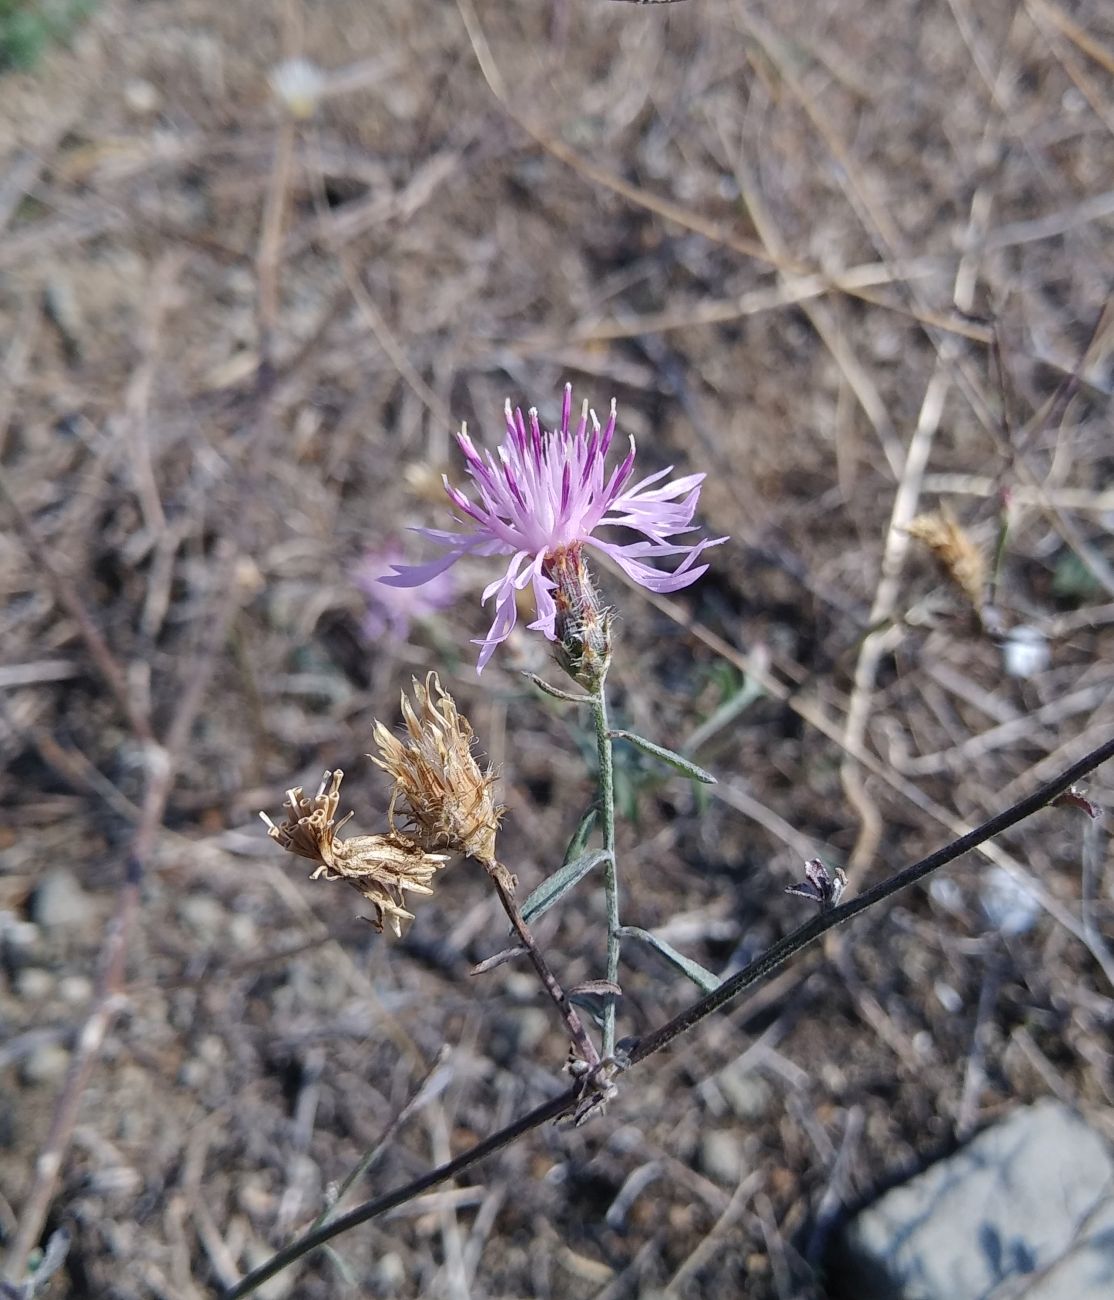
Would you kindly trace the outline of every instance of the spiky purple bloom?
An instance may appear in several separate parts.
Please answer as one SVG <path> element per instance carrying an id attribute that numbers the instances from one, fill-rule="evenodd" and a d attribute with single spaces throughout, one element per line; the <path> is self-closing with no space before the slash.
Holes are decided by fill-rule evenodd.
<path id="1" fill-rule="evenodd" d="M 516 621 L 515 593 L 532 584 L 538 617 L 528 626 L 555 640 L 554 566 L 586 544 L 608 555 L 636 582 L 656 592 L 673 592 L 694 583 L 709 567 L 695 562 L 705 548 L 727 540 L 723 537 L 682 544 L 671 539 L 695 530 L 692 521 L 704 475 L 699 473 L 663 483 L 673 468 L 662 469 L 628 488 L 635 464 L 634 438 L 623 461 L 607 475 L 604 462 L 616 431 L 615 400 L 604 428 L 585 402 L 579 424 L 571 429 L 572 384 L 565 387 L 560 429 L 543 432 L 535 408 L 524 414 L 505 403 L 506 437 L 496 453 L 478 451 L 463 427 L 457 438 L 479 500 L 476 504 L 444 478 L 445 489 L 453 503 L 475 526 L 466 533 L 421 528 L 416 530 L 447 550 L 441 558 L 419 566 L 394 565 L 395 575 L 379 579 L 390 586 L 415 587 L 431 581 L 464 556 L 510 556 L 503 575 L 484 590 L 483 601 L 495 598 L 495 618 L 481 646 L 477 669 L 481 672 L 498 645 L 507 639 Z M 621 543 L 595 535 L 601 527 L 629 528 L 643 539 Z M 659 570 L 646 561 L 683 557 L 673 572 Z"/>

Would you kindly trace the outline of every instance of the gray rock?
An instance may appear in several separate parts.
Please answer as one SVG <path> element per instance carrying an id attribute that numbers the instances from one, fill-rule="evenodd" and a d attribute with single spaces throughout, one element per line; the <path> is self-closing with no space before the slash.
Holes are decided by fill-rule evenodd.
<path id="1" fill-rule="evenodd" d="M 514 1029 L 518 1050 L 524 1053 L 530 1053 L 549 1037 L 558 1034 L 559 1024 L 555 1017 L 552 1021 L 548 1010 L 541 1007 L 525 1007 L 516 1009 L 509 1017 Z"/>
<path id="2" fill-rule="evenodd" d="M 35 888 L 30 910 L 33 921 L 45 930 L 76 925 L 89 921 L 92 915 L 90 899 L 73 873 L 65 868 L 57 868 L 46 873 Z"/>
<path id="3" fill-rule="evenodd" d="M 1114 1295 L 1114 1157 L 1102 1138 L 1066 1106 L 1050 1099 L 1019 1110 L 982 1133 L 962 1149 L 881 1198 L 850 1221 L 840 1242 L 841 1290 L 859 1300 L 999 1300 L 1107 1300 Z"/>
<path id="4" fill-rule="evenodd" d="M 94 990 L 93 981 L 84 975 L 74 974 L 63 977 L 58 983 L 58 992 L 64 1001 L 74 1006 L 83 1006 L 91 1000 Z"/>
<path id="5" fill-rule="evenodd" d="M 40 937 L 39 927 L 31 921 L 20 920 L 9 910 L 0 910 L 0 943 L 15 953 L 24 954 L 29 953 L 35 946 Z"/>

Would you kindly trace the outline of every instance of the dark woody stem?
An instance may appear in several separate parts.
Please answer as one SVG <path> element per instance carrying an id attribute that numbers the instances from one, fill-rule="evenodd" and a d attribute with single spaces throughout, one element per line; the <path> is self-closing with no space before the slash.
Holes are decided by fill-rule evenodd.
<path id="1" fill-rule="evenodd" d="M 600 1064 L 600 1055 L 578 1014 L 543 956 L 532 933 L 519 908 L 513 892 L 513 877 L 502 864 L 493 861 L 482 863 L 494 886 L 509 920 L 520 941 L 526 949 L 544 987 L 558 1009 L 579 1056 L 588 1066 L 594 1068 Z"/>
<path id="2" fill-rule="evenodd" d="M 630 1045 L 625 1056 L 626 1067 L 637 1066 L 776 969 L 827 932 L 942 867 L 1050 805 L 1077 781 L 1114 756 L 1113 737 L 1032 793 L 939 850 L 891 876 L 849 902 L 818 915 L 773 945 L 771 949 L 670 1021 Z M 461 1174 L 542 1124 L 574 1113 L 585 1093 L 580 1081 L 446 1163 L 401 1188 L 367 1202 L 298 1239 L 223 1293 L 220 1300 L 239 1300 L 287 1266 L 337 1236 L 413 1199 L 423 1192 Z"/>
<path id="3" fill-rule="evenodd" d="M 814 918 L 773 944 L 766 952 L 723 982 L 718 988 L 652 1032 L 638 1039 L 630 1048 L 628 1060 L 632 1066 L 649 1057 L 763 979 L 820 936 L 925 877 L 1049 805 L 1073 786 L 1074 782 L 1114 756 L 1114 739 L 1108 741 L 1033 793 L 937 851 L 885 879 L 844 904 L 818 913 Z"/>

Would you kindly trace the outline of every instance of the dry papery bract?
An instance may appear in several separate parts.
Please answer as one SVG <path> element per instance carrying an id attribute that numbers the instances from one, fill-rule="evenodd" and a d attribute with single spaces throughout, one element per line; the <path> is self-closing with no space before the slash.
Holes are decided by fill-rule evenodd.
<path id="1" fill-rule="evenodd" d="M 310 879 L 347 880 L 375 909 L 374 925 L 380 930 L 387 924 L 400 937 L 402 921 L 413 917 L 404 905 L 404 892 L 431 894 L 430 880 L 448 859 L 448 855 L 429 852 L 413 839 L 393 829 L 387 835 L 357 835 L 341 840 L 338 833 L 354 814 L 335 820 L 343 771 L 326 772 L 315 797 L 307 798 L 300 787 L 289 788 L 284 806 L 288 818 L 278 826 L 264 813 L 260 814 L 268 828 L 268 834 L 285 850 L 318 863 Z"/>
<path id="2" fill-rule="evenodd" d="M 906 529 L 907 533 L 927 546 L 946 573 L 967 598 L 976 612 L 982 609 L 986 595 L 987 567 L 983 551 L 962 527 L 949 507 L 943 504 L 937 512 L 921 515 L 910 521 Z"/>
<path id="3" fill-rule="evenodd" d="M 378 721 L 373 734 L 381 756 L 372 758 L 394 781 L 391 804 L 392 826 L 394 810 L 400 806 L 416 839 L 428 850 L 447 849 L 469 856 L 484 864 L 495 863 L 495 837 L 505 809 L 494 802 L 493 791 L 497 778 L 490 767 L 483 772 L 472 753 L 474 735 L 468 720 L 460 714 L 451 695 L 443 689 L 436 674 L 430 672 L 423 683 L 413 679 L 414 705 L 404 693 L 400 702 L 408 736 L 399 738 Z"/>

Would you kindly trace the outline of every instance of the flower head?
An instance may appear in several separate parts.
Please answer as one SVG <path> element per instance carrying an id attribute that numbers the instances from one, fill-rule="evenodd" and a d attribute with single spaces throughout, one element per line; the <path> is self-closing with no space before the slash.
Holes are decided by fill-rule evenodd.
<path id="1" fill-rule="evenodd" d="M 284 849 L 318 863 L 310 878 L 345 879 L 375 907 L 375 926 L 382 931 L 385 919 L 397 936 L 401 935 L 401 921 L 413 918 L 404 905 L 404 891 L 431 895 L 430 880 L 448 859 L 447 855 L 430 853 L 412 839 L 393 830 L 387 835 L 353 836 L 343 841 L 337 834 L 353 814 L 335 820 L 343 771 L 326 772 L 315 797 L 307 798 L 300 787 L 288 789 L 285 807 L 288 817 L 278 826 L 264 813 L 260 814 L 268 828 L 268 833 Z"/>
<path id="2" fill-rule="evenodd" d="M 365 639 L 373 644 L 386 634 L 399 642 L 405 641 L 414 622 L 430 617 L 452 604 L 457 594 L 454 575 L 447 572 L 439 574 L 421 587 L 404 588 L 385 584 L 380 580 L 402 567 L 403 553 L 400 546 L 392 543 L 381 550 L 367 550 L 361 559 L 350 571 L 351 580 L 366 598 L 367 608 L 361 625 Z"/>
<path id="3" fill-rule="evenodd" d="M 905 530 L 911 536 L 920 541 L 929 549 L 940 566 L 961 591 L 976 611 L 981 609 L 986 598 L 987 576 L 986 557 L 948 507 L 944 504 L 937 512 L 918 516 L 910 521 Z"/>
<path id="4" fill-rule="evenodd" d="M 670 466 L 629 487 L 635 460 L 634 438 L 621 462 L 608 474 L 604 465 L 615 433 L 616 411 L 614 400 L 604 428 L 585 402 L 578 425 L 572 427 L 572 389 L 566 384 L 560 428 L 544 432 L 533 408 L 524 419 L 522 411 L 505 404 L 506 436 L 495 454 L 478 451 L 464 427 L 457 438 L 476 494 L 476 501 L 443 480 L 450 499 L 472 525 L 469 531 L 416 530 L 446 549 L 442 558 L 413 567 L 396 565 L 394 575 L 380 580 L 389 586 L 410 587 L 426 584 L 464 556 L 507 556 L 506 571 L 483 592 L 483 600 L 495 599 L 495 618 L 481 645 L 478 667 L 481 671 L 499 644 L 507 639 L 517 619 L 515 593 L 532 585 L 538 617 L 529 626 L 557 640 L 554 568 L 561 566 L 567 554 L 587 545 L 608 555 L 635 581 L 655 592 L 671 592 L 688 586 L 704 573 L 708 565 L 695 563 L 705 548 L 727 539 L 673 540 L 694 530 L 692 522 L 704 474 L 692 474 L 669 482 Z M 641 538 L 618 542 L 597 535 L 601 528 L 627 528 Z M 678 557 L 682 560 L 670 573 L 646 562 Z"/>
<path id="5" fill-rule="evenodd" d="M 491 769 L 482 771 L 472 753 L 473 733 L 469 721 L 458 712 L 452 696 L 443 690 L 436 673 L 429 673 L 424 684 L 413 679 L 414 707 L 403 693 L 402 707 L 408 738 L 399 738 L 378 721 L 373 735 L 382 757 L 372 759 L 393 778 L 392 811 L 400 801 L 416 838 L 426 849 L 444 848 L 463 853 L 487 864 L 495 862 L 495 837 L 504 810 L 494 802 L 492 791 L 496 779 Z"/>

